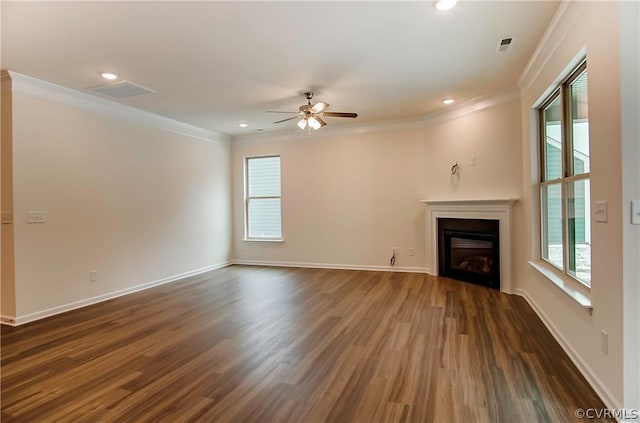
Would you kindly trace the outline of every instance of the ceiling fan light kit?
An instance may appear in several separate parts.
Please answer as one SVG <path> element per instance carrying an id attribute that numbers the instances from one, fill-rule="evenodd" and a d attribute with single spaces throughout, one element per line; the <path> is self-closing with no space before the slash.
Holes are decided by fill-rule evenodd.
<path id="1" fill-rule="evenodd" d="M 434 6 L 440 11 L 446 11 L 451 9 L 456 6 L 457 2 L 457 0 L 439 0 L 435 1 Z"/>
<path id="2" fill-rule="evenodd" d="M 306 92 L 304 94 L 308 104 L 300 106 L 298 112 L 266 111 L 270 113 L 286 113 L 297 114 L 295 116 L 274 122 L 276 124 L 299 118 L 300 118 L 296 125 L 301 129 L 316 130 L 328 124 L 321 118 L 326 117 L 357 118 L 357 113 L 337 112 L 327 112 L 324 110 L 331 106 L 327 103 L 321 101 L 312 105 L 311 100 L 313 97 L 313 92 Z"/>
<path id="3" fill-rule="evenodd" d="M 101 74 L 102 78 L 109 80 L 116 80 L 118 77 L 118 75 L 114 73 L 108 72 L 104 72 L 102 73 Z"/>

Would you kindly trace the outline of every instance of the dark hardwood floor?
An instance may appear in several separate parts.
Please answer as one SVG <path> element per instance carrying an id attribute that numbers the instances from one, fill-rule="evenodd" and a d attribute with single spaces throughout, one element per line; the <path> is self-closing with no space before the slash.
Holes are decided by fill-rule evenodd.
<path id="1" fill-rule="evenodd" d="M 202 276 L 140 292 L 15 328 L 1 327 L 1 422 L 85 422 L 276 421 L 305 422 L 338 421 L 379 422 L 575 422 L 574 409 L 605 407 L 523 299 L 465 283 L 420 274 L 312 269 L 296 269 L 231 266 Z"/>

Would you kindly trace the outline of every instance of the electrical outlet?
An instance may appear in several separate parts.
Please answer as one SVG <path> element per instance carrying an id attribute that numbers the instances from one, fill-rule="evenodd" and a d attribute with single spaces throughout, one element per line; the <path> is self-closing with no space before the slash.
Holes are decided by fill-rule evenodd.
<path id="1" fill-rule="evenodd" d="M 601 333 L 601 350 L 606 354 L 608 354 L 608 334 L 606 331 L 602 330 Z"/>
<path id="2" fill-rule="evenodd" d="M 396 256 L 399 256 L 399 249 L 400 251 L 399 247 L 392 247 L 392 254 Z"/>
<path id="3" fill-rule="evenodd" d="M 43 211 L 27 211 L 27 223 L 31 224 L 38 223 L 45 223 L 46 219 L 46 213 Z"/>
<path id="4" fill-rule="evenodd" d="M 409 248 L 409 256 L 415 256 L 415 249 L 413 248 Z"/>
<path id="5" fill-rule="evenodd" d="M 97 281 L 97 276 L 98 278 L 97 271 L 96 272 L 95 270 L 90 272 L 90 281 L 95 282 Z"/>

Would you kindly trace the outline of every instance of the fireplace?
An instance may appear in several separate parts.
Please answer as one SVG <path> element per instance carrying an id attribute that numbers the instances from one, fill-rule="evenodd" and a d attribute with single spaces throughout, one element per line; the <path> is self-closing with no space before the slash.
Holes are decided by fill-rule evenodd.
<path id="1" fill-rule="evenodd" d="M 499 220 L 479 219 L 437 218 L 438 242 L 438 274 L 444 276 L 459 280 L 486 286 L 500 291 L 500 275 Z"/>
<path id="2" fill-rule="evenodd" d="M 495 242 L 499 242 L 498 250 L 499 264 L 499 290 L 510 295 L 513 289 L 511 266 L 511 214 L 512 206 L 519 200 L 512 198 L 486 198 L 484 199 L 435 199 L 421 200 L 427 207 L 426 216 L 426 241 L 428 246 L 427 265 L 427 273 L 434 275 L 441 275 L 440 270 L 439 236 L 438 221 L 442 219 L 449 219 L 468 220 L 472 219 L 483 220 L 493 220 L 498 222 L 499 233 Z M 475 232 L 475 231 L 463 230 L 460 232 Z"/>

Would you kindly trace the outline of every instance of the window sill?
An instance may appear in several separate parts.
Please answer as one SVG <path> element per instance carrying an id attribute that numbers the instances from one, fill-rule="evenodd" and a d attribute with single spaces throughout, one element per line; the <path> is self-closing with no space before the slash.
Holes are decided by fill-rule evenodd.
<path id="1" fill-rule="evenodd" d="M 249 242 L 266 242 L 283 243 L 285 239 L 281 238 L 276 239 L 272 238 L 246 238 L 242 241 Z"/>
<path id="2" fill-rule="evenodd" d="M 591 298 L 581 290 L 573 286 L 572 282 L 566 280 L 541 263 L 534 261 L 529 261 L 528 264 L 546 278 L 568 296 L 591 314 L 593 313 L 593 308 Z"/>

